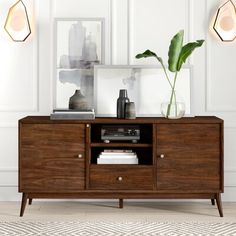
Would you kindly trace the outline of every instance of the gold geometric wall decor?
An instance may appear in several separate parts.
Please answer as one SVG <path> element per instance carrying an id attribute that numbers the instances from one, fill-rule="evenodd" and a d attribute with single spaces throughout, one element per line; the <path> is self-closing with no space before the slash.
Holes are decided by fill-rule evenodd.
<path id="1" fill-rule="evenodd" d="M 214 24 L 213 28 L 222 41 L 229 42 L 234 41 L 234 40 L 236 37 L 236 8 L 232 0 L 230 0 L 225 3 L 218 9 Z"/>
<path id="2" fill-rule="evenodd" d="M 27 10 L 25 4 L 21 1 L 23 0 L 20 0 L 16 2 L 9 10 L 6 21 L 4 27 L 6 31 L 13 41 L 18 42 L 22 42 L 26 40 L 31 33 L 31 29 L 28 16 Z"/>

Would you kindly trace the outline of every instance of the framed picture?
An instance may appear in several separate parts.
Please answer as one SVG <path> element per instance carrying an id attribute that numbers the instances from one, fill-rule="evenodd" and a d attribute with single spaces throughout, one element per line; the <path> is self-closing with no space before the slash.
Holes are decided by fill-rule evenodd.
<path id="1" fill-rule="evenodd" d="M 54 24 L 54 39 L 55 45 L 54 52 L 54 65 L 56 69 L 55 72 L 54 79 L 54 109 L 68 109 L 69 99 L 74 93 L 76 89 L 80 89 L 82 93 L 86 98 L 89 108 L 93 108 L 94 94 L 93 95 L 94 87 L 94 65 L 104 64 L 104 18 L 56 18 Z"/>
<path id="2" fill-rule="evenodd" d="M 136 111 L 136 115 L 140 117 L 150 116 L 153 117 L 161 116 L 161 104 L 171 92 L 171 88 L 166 79 L 162 68 L 155 66 L 108 66 L 105 65 L 101 66 L 95 66 L 95 83 L 94 87 L 95 101 L 95 111 L 97 117 L 116 117 L 116 104 L 120 89 L 127 89 L 129 100 L 135 102 Z M 191 93 L 191 67 L 185 67 L 179 72 L 176 85 L 176 90 L 184 102 L 186 107 L 185 116 L 193 116 Z"/>

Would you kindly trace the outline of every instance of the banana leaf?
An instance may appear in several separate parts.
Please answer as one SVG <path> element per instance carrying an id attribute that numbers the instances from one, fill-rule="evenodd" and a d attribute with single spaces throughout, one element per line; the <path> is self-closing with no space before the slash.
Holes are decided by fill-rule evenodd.
<path id="1" fill-rule="evenodd" d="M 170 67 L 168 67 L 171 72 L 176 72 L 178 68 L 178 63 L 179 59 L 183 44 L 184 31 L 182 30 L 181 29 L 172 39 L 169 48 L 168 57 L 169 55 L 168 66 Z"/>
<path id="2" fill-rule="evenodd" d="M 153 52 L 149 50 L 146 50 L 146 51 L 140 54 L 137 54 L 136 57 L 138 59 L 142 58 L 155 57 L 163 66 L 163 62 L 162 58 L 157 56 L 156 53 Z"/>
<path id="3" fill-rule="evenodd" d="M 201 47 L 204 42 L 204 40 L 198 40 L 195 42 L 191 42 L 183 46 L 181 52 L 179 56 L 179 59 L 177 67 L 177 71 L 181 71 L 180 70 L 182 66 L 184 62 L 185 63 L 186 60 L 192 53 L 197 47 Z"/>

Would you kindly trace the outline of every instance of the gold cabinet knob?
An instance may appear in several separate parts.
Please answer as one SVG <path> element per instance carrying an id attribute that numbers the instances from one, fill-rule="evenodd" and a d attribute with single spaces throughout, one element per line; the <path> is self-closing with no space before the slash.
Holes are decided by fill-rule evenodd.
<path id="1" fill-rule="evenodd" d="M 165 155 L 163 154 L 161 154 L 160 157 L 162 159 L 164 159 Z"/>
<path id="2" fill-rule="evenodd" d="M 117 179 L 118 181 L 122 181 L 123 179 L 120 175 Z"/>
<path id="3" fill-rule="evenodd" d="M 82 154 L 78 154 L 78 158 L 80 159 L 84 156 Z"/>
<path id="4" fill-rule="evenodd" d="M 91 126 L 88 124 L 86 124 L 86 127 L 89 128 Z"/>

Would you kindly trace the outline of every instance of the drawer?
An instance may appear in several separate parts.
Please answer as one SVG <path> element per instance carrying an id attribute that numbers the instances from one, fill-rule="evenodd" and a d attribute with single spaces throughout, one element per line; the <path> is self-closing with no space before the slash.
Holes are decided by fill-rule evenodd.
<path id="1" fill-rule="evenodd" d="M 153 167 L 133 166 L 128 167 L 121 165 L 91 165 L 90 170 L 90 181 L 89 183 L 90 189 L 109 190 L 153 190 Z"/>

